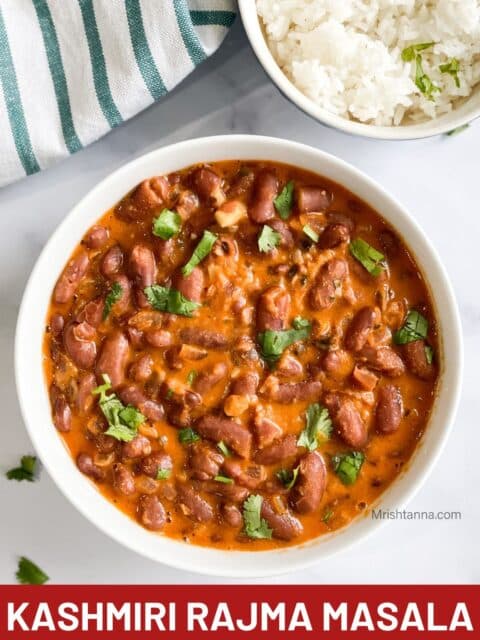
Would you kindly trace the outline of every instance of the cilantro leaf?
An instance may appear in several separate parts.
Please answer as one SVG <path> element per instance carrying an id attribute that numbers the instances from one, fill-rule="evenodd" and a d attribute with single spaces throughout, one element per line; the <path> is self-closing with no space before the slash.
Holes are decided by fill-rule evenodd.
<path id="1" fill-rule="evenodd" d="M 220 451 L 226 458 L 231 457 L 232 454 L 231 453 L 226 444 L 222 441 L 221 441 L 217 443 L 217 447 Z"/>
<path id="2" fill-rule="evenodd" d="M 306 414 L 306 426 L 298 438 L 297 445 L 305 447 L 310 451 L 316 450 L 320 444 L 327 440 L 331 437 L 332 429 L 332 422 L 327 408 L 318 403 L 310 405 L 307 409 Z"/>
<path id="3" fill-rule="evenodd" d="M 105 321 L 109 314 L 114 304 L 120 300 L 122 296 L 123 290 L 122 286 L 118 282 L 114 282 L 111 287 L 109 292 L 106 297 L 103 311 L 102 316 L 102 320 Z"/>
<path id="4" fill-rule="evenodd" d="M 269 226 L 268 225 L 264 225 L 260 234 L 258 238 L 258 247 L 261 252 L 268 253 L 274 249 L 280 244 L 281 240 L 281 235 L 276 231 Z"/>
<path id="5" fill-rule="evenodd" d="M 434 101 L 433 93 L 442 91 L 439 87 L 433 83 L 429 76 L 424 72 L 422 62 L 421 56 L 417 55 L 415 60 L 416 64 L 415 79 L 415 84 L 420 90 L 429 100 Z"/>
<path id="6" fill-rule="evenodd" d="M 272 529 L 269 528 L 267 523 L 261 516 L 261 509 L 263 501 L 263 497 L 260 495 L 256 495 L 252 494 L 243 504 L 243 516 L 245 528 L 245 533 L 248 537 L 256 539 L 270 539 L 272 536 Z"/>
<path id="7" fill-rule="evenodd" d="M 33 482 L 35 479 L 35 475 L 37 462 L 37 458 L 34 456 L 27 455 L 22 457 L 20 462 L 20 466 L 7 471 L 6 476 L 9 480 L 26 481 Z"/>
<path id="8" fill-rule="evenodd" d="M 445 135 L 448 136 L 453 136 L 458 134 L 462 132 L 470 127 L 470 124 L 466 123 L 466 124 L 460 126 L 452 130 L 447 132 Z"/>
<path id="9" fill-rule="evenodd" d="M 281 192 L 274 200 L 274 205 L 281 219 L 286 220 L 290 217 L 293 204 L 294 190 L 295 185 L 294 181 L 289 181 L 285 186 Z"/>
<path id="10" fill-rule="evenodd" d="M 226 476 L 220 475 L 218 475 L 214 477 L 214 480 L 217 482 L 225 484 L 233 484 L 234 482 L 234 480 L 233 479 Z"/>
<path id="11" fill-rule="evenodd" d="M 168 288 L 158 285 L 152 285 L 145 288 L 144 292 L 150 305 L 157 310 L 188 317 L 192 317 L 193 313 L 201 306 L 200 303 L 195 302 L 188 299 L 179 291 L 173 288 Z"/>
<path id="12" fill-rule="evenodd" d="M 385 256 L 379 252 L 361 238 L 357 238 L 351 242 L 349 246 L 350 253 L 356 258 L 369 273 L 374 276 L 378 276 L 384 270 L 385 266 L 384 262 Z"/>
<path id="13" fill-rule="evenodd" d="M 120 441 L 129 442 L 137 435 L 138 427 L 145 422 L 145 416 L 132 405 L 125 406 L 115 394 L 106 395 L 112 386 L 108 375 L 102 374 L 104 383 L 92 391 L 93 395 L 99 395 L 99 406 L 106 419 L 109 426 L 105 434 L 110 436 Z"/>
<path id="14" fill-rule="evenodd" d="M 434 355 L 434 351 L 432 347 L 429 345 L 425 345 L 425 354 L 426 360 L 429 365 L 432 364 Z"/>
<path id="15" fill-rule="evenodd" d="M 198 374 L 199 373 L 195 370 L 192 370 L 188 373 L 187 378 L 187 384 L 191 387 L 196 378 Z"/>
<path id="16" fill-rule="evenodd" d="M 355 451 L 345 454 L 336 455 L 332 457 L 332 461 L 334 470 L 344 485 L 351 485 L 356 481 L 361 468 L 365 459 L 364 453 Z"/>
<path id="17" fill-rule="evenodd" d="M 306 236 L 315 243 L 317 243 L 319 239 L 319 237 L 318 233 L 307 224 L 303 227 L 303 231 Z"/>
<path id="18" fill-rule="evenodd" d="M 171 469 L 163 468 L 159 468 L 157 472 L 156 479 L 159 480 L 165 480 L 169 478 L 171 474 Z"/>
<path id="19" fill-rule="evenodd" d="M 447 73 L 453 77 L 457 88 L 461 87 L 460 86 L 460 80 L 458 76 L 458 73 L 460 69 L 460 65 L 458 59 L 453 58 L 446 63 L 439 66 L 441 73 Z"/>
<path id="20" fill-rule="evenodd" d="M 176 212 L 165 208 L 158 217 L 153 220 L 152 231 L 154 235 L 163 239 L 167 240 L 177 235 L 180 231 L 182 220 L 180 215 Z"/>
<path id="21" fill-rule="evenodd" d="M 321 519 L 324 524 L 328 524 L 328 523 L 333 515 L 333 511 L 330 509 L 326 509 Z"/>
<path id="22" fill-rule="evenodd" d="M 197 245 L 190 259 L 182 269 L 182 274 L 187 277 L 191 274 L 193 270 L 203 259 L 209 255 L 218 237 L 217 235 L 207 230 L 205 230 L 201 239 Z"/>
<path id="23" fill-rule="evenodd" d="M 189 445 L 199 440 L 200 440 L 200 435 L 191 428 L 182 428 L 178 433 L 178 439 L 181 444 Z"/>
<path id="24" fill-rule="evenodd" d="M 284 486 L 288 491 L 294 486 L 298 476 L 299 470 L 299 465 L 293 469 L 280 469 L 276 474 L 278 479 Z"/>
<path id="25" fill-rule="evenodd" d="M 421 43 L 412 45 L 404 49 L 401 54 L 402 60 L 406 62 L 413 61 L 418 53 L 431 47 L 436 43 L 434 42 L 429 42 L 425 43 Z"/>
<path id="26" fill-rule="evenodd" d="M 49 577 L 34 563 L 25 557 L 21 557 L 19 560 L 16 576 L 18 583 L 29 585 L 41 585 L 48 581 Z"/>
<path id="27" fill-rule="evenodd" d="M 406 319 L 403 326 L 399 330 L 394 333 L 393 339 L 396 344 L 401 345 L 427 338 L 429 324 L 427 319 L 422 314 L 415 310 L 410 310 L 407 315 Z"/>
<path id="28" fill-rule="evenodd" d="M 311 331 L 311 323 L 307 320 L 298 316 L 293 322 L 293 329 L 281 331 L 266 330 L 266 331 L 258 334 L 257 338 L 261 348 L 261 354 L 265 361 L 272 367 L 280 357 L 285 349 L 296 342 L 301 340 L 305 340 L 309 338 Z"/>

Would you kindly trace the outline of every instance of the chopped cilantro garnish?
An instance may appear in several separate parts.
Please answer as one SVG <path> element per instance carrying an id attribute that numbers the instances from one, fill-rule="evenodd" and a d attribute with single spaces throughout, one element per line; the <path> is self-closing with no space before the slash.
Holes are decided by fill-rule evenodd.
<path id="1" fill-rule="evenodd" d="M 293 200 L 294 190 L 295 185 L 293 181 L 289 181 L 285 186 L 279 195 L 274 199 L 274 205 L 279 215 L 283 220 L 287 220 L 290 216 L 293 204 Z"/>
<path id="2" fill-rule="evenodd" d="M 220 475 L 218 475 L 214 477 L 214 480 L 217 482 L 225 484 L 232 484 L 234 483 L 233 479 L 226 476 Z"/>
<path id="3" fill-rule="evenodd" d="M 298 446 L 306 447 L 310 451 L 316 450 L 320 444 L 330 438 L 332 431 L 332 422 L 329 415 L 328 409 L 320 404 L 316 403 L 311 405 L 307 408 L 306 415 L 306 425 L 299 437 L 297 442 Z"/>
<path id="4" fill-rule="evenodd" d="M 108 396 L 106 392 L 113 388 L 108 375 L 102 374 L 104 384 L 94 389 L 92 393 L 99 396 L 99 405 L 106 419 L 109 426 L 105 434 L 124 442 L 130 442 L 137 434 L 139 426 L 145 422 L 145 416 L 132 405 L 125 406 L 113 392 Z"/>
<path id="5" fill-rule="evenodd" d="M 281 239 L 281 235 L 277 232 L 267 225 L 264 225 L 260 234 L 258 238 L 258 247 L 260 251 L 266 253 L 271 251 L 277 247 L 280 243 Z"/>
<path id="6" fill-rule="evenodd" d="M 393 339 L 395 343 L 401 345 L 419 340 L 426 339 L 428 332 L 428 321 L 422 314 L 415 310 L 410 310 L 407 315 L 404 325 L 394 334 Z"/>
<path id="7" fill-rule="evenodd" d="M 227 458 L 232 456 L 230 455 L 232 455 L 230 451 L 226 445 L 223 441 L 221 441 L 217 443 L 217 447 L 223 455 L 223 456 Z"/>
<path id="8" fill-rule="evenodd" d="M 200 440 L 200 435 L 191 428 L 183 428 L 178 433 L 178 439 L 181 444 L 189 445 L 199 440 Z"/>
<path id="9" fill-rule="evenodd" d="M 193 314 L 201 305 L 184 297 L 181 292 L 173 288 L 168 288 L 158 285 L 153 285 L 143 289 L 148 301 L 154 309 L 188 317 L 192 317 Z"/>
<path id="10" fill-rule="evenodd" d="M 203 259 L 209 255 L 217 239 L 217 235 L 207 230 L 205 230 L 201 239 L 197 245 L 190 259 L 182 269 L 183 275 L 187 277 L 191 274 L 193 270 Z"/>
<path id="11" fill-rule="evenodd" d="M 319 239 L 319 237 L 318 233 L 307 224 L 303 227 L 303 231 L 306 236 L 315 243 L 317 243 Z"/>
<path id="12" fill-rule="evenodd" d="M 179 233 L 181 226 L 182 219 L 178 213 L 165 208 L 158 217 L 153 220 L 152 232 L 156 236 L 166 240 L 170 239 Z"/>
<path id="13" fill-rule="evenodd" d="M 262 496 L 253 494 L 243 503 L 243 516 L 245 528 L 245 532 L 248 537 L 256 539 L 270 539 L 272 536 L 272 531 L 268 526 L 267 522 L 261 517 L 261 511 L 263 500 Z"/>
<path id="14" fill-rule="evenodd" d="M 458 76 L 458 73 L 460 69 L 460 65 L 458 59 L 453 58 L 446 63 L 439 66 L 440 71 L 443 73 L 447 73 L 453 77 L 457 88 L 461 87 L 460 86 L 460 80 Z"/>
<path id="15" fill-rule="evenodd" d="M 364 453 L 355 451 L 345 454 L 336 455 L 332 457 L 333 468 L 343 484 L 350 485 L 356 481 L 361 468 L 365 459 Z"/>
<path id="16" fill-rule="evenodd" d="M 294 486 L 298 476 L 299 470 L 299 465 L 293 469 L 280 469 L 276 474 L 278 479 L 284 486 L 288 491 Z"/>
<path id="17" fill-rule="evenodd" d="M 111 311 L 114 304 L 120 300 L 122 296 L 123 290 L 122 286 L 118 282 L 114 282 L 111 287 L 109 292 L 106 297 L 103 311 L 102 316 L 102 320 L 106 320 Z"/>
<path id="18" fill-rule="evenodd" d="M 361 238 L 357 238 L 351 242 L 349 246 L 350 252 L 372 276 L 378 276 L 386 266 L 384 264 L 385 256 L 378 251 Z"/>
<path id="19" fill-rule="evenodd" d="M 298 316 L 293 322 L 293 329 L 281 331 L 277 331 L 267 330 L 257 335 L 258 341 L 261 347 L 261 355 L 272 367 L 287 347 L 298 341 L 308 339 L 311 332 L 311 323 L 307 320 Z"/>

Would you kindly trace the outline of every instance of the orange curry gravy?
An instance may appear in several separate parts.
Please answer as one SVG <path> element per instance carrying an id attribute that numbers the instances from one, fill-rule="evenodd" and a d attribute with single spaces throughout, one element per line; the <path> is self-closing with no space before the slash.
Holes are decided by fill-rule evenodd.
<path id="1" fill-rule="evenodd" d="M 44 346 L 45 371 L 52 404 L 53 419 L 79 469 L 93 480 L 107 499 L 148 529 L 191 543 L 227 549 L 263 550 L 286 544 L 296 544 L 344 526 L 363 511 L 396 479 L 423 435 L 434 399 L 439 367 L 435 316 L 427 287 L 407 247 L 377 212 L 339 185 L 295 167 L 266 162 L 232 161 L 194 167 L 145 181 L 98 221 L 82 240 L 56 285 L 48 315 Z M 145 418 L 132 442 L 123 442 L 105 434 L 108 425 L 92 389 L 102 383 L 102 374 L 109 374 L 113 391 L 125 406 L 133 405 Z M 297 316 L 309 321 L 310 335 L 288 346 L 271 367 L 262 357 L 259 333 L 290 330 Z M 153 309 L 143 290 L 155 284 L 180 291 L 186 299 L 202 304 L 188 317 Z M 318 402 L 334 425 L 329 439 L 319 436 L 311 451 L 296 443 L 306 424 L 306 408 Z M 398 346 L 392 338 L 413 309 L 428 321 L 428 336 Z M 255 539 L 245 533 L 244 504 L 249 495 L 260 496 L 255 500 L 271 538 Z M 384 255 L 379 275 L 373 275 L 351 254 L 351 242 L 359 237 Z M 152 223 L 166 207 L 181 217 L 180 233 L 167 241 L 152 234 Z M 362 467 L 350 485 L 335 470 L 335 456 L 355 451 L 365 455 Z M 219 236 L 212 249 L 187 278 L 181 273 L 206 229 Z M 291 180 L 294 184 L 291 215 L 283 222 L 272 202 Z M 257 241 L 265 225 L 277 232 L 274 249 L 261 253 Z M 105 299 L 116 282 L 122 293 L 104 320 Z M 178 440 L 188 427 L 200 438 L 194 444 Z M 298 469 L 294 487 L 287 486 L 293 469 Z M 275 474 L 286 469 L 284 482 Z"/>

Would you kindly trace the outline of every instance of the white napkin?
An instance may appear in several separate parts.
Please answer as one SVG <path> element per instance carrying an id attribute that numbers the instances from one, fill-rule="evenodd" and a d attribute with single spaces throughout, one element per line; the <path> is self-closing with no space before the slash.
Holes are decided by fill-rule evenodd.
<path id="1" fill-rule="evenodd" d="M 199 64 L 219 47 L 235 17 L 235 0 L 0 0 L 0 186 L 43 169 L 89 144 L 165 95 Z"/>

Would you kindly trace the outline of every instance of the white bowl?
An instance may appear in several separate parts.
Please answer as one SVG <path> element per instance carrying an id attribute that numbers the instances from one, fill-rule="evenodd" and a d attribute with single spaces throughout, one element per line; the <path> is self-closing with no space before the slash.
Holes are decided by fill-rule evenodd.
<path id="1" fill-rule="evenodd" d="M 462 366 L 462 346 L 460 322 L 452 290 L 442 265 L 430 243 L 411 216 L 377 184 L 353 167 L 334 157 L 310 147 L 275 138 L 240 135 L 202 138 L 159 149 L 135 160 L 109 176 L 90 192 L 65 218 L 44 248 L 29 279 L 18 316 L 15 346 L 15 370 L 18 395 L 24 420 L 33 443 L 45 467 L 62 492 L 87 518 L 104 532 L 127 547 L 154 560 L 176 567 L 205 574 L 234 577 L 256 577 L 283 573 L 308 566 L 335 552 L 342 550 L 379 527 L 380 520 L 362 516 L 345 529 L 298 546 L 263 552 L 224 551 L 190 545 L 147 531 L 108 502 L 87 478 L 80 473 L 52 423 L 50 408 L 42 364 L 42 344 L 48 307 L 52 290 L 63 267 L 87 229 L 108 209 L 144 178 L 159 174 L 166 174 L 195 163 L 237 159 L 266 159 L 295 165 L 316 172 L 345 186 L 383 215 L 408 242 L 411 251 L 416 256 L 433 293 L 439 325 L 442 372 L 438 394 L 428 428 L 407 470 L 380 499 L 379 507 L 401 508 L 425 480 L 441 451 L 453 422 L 460 391 Z"/>
<path id="2" fill-rule="evenodd" d="M 256 0 L 238 0 L 241 15 L 245 29 L 251 45 L 259 61 L 266 72 L 284 95 L 298 107 L 313 118 L 330 127 L 338 129 L 351 134 L 378 139 L 393 140 L 399 140 L 420 139 L 449 132 L 471 122 L 480 115 L 480 86 L 477 86 L 470 97 L 457 106 L 449 113 L 434 119 L 417 123 L 389 127 L 366 124 L 351 120 L 332 113 L 318 105 L 304 94 L 288 79 L 275 60 L 267 44 L 256 8 Z"/>

